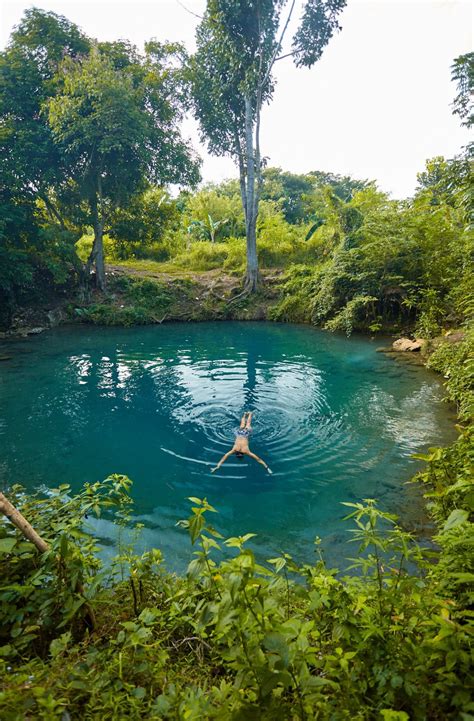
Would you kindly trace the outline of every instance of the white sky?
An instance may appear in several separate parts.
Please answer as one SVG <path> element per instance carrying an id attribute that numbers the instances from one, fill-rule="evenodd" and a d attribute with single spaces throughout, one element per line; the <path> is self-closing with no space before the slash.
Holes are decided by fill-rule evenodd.
<path id="1" fill-rule="evenodd" d="M 452 114 L 450 106 L 456 89 L 450 78 L 450 67 L 454 58 L 472 49 L 473 7 L 469 0 L 349 0 L 341 19 L 342 31 L 332 39 L 321 60 L 311 69 L 296 69 L 289 58 L 277 64 L 277 85 L 274 102 L 264 111 L 262 129 L 262 151 L 271 165 L 295 172 L 322 170 L 377 180 L 381 188 L 400 198 L 411 194 L 416 184 L 416 173 L 423 169 L 425 160 L 436 155 L 453 157 L 468 140 L 467 132 Z M 14 24 L 18 23 L 25 9 L 34 6 L 64 15 L 83 29 L 90 36 L 103 40 L 127 38 L 140 47 L 150 38 L 180 40 L 192 51 L 194 44 L 194 32 L 198 19 L 184 9 L 177 0 L 130 0 L 126 3 L 115 0 L 40 0 L 33 3 L 16 0 L 0 0 L 0 46 L 5 47 Z M 196 123 L 191 119 L 185 123 L 185 130 L 204 159 L 202 172 L 204 181 L 216 181 L 237 175 L 231 159 L 210 157 L 199 143 Z M 186 7 L 199 15 L 205 6 L 205 0 L 181 0 Z"/>

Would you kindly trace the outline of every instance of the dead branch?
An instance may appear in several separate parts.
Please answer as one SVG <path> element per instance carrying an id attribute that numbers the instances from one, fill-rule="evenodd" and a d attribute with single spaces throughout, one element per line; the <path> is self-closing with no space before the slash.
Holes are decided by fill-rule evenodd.
<path id="1" fill-rule="evenodd" d="M 4 514 L 11 522 L 28 540 L 32 542 L 40 553 L 45 553 L 50 549 L 49 544 L 35 531 L 31 525 L 24 517 L 8 500 L 3 493 L 0 493 L 0 512 Z"/>
<path id="2" fill-rule="evenodd" d="M 4 494 L 0 492 L 0 513 L 3 513 L 10 521 L 23 535 L 26 539 L 33 543 L 40 553 L 45 553 L 50 550 L 50 546 L 34 529 L 26 519 L 5 496 Z M 92 631 L 95 626 L 95 615 L 91 605 L 85 602 L 86 615 L 84 620 L 88 628 Z M 82 585 L 78 583 L 76 587 L 78 592 L 84 596 L 84 589 Z"/>

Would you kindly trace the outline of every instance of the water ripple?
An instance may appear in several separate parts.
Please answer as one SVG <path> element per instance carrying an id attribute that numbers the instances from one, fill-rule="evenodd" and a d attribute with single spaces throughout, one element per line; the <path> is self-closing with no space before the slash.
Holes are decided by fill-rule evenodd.
<path id="1" fill-rule="evenodd" d="M 304 328 L 264 324 L 219 324 L 176 325 L 135 329 L 61 329 L 28 341 L 35 355 L 25 353 L 24 340 L 8 347 L 15 360 L 0 367 L 0 440 L 2 444 L 0 488 L 13 478 L 29 487 L 70 482 L 77 487 L 86 480 L 100 479 L 112 472 L 123 472 L 133 478 L 138 518 L 147 518 L 146 543 L 164 547 L 178 567 L 184 559 L 184 546 L 172 524 L 187 511 L 183 499 L 189 495 L 205 495 L 219 508 L 222 533 L 229 535 L 250 531 L 259 533 L 255 543 L 262 555 L 284 549 L 311 560 L 313 536 L 324 536 L 330 559 L 347 553 L 340 501 L 377 496 L 394 511 L 405 494 L 401 483 L 413 470 L 412 453 L 445 438 L 448 419 L 439 382 L 426 372 L 398 366 L 363 339 L 347 339 Z M 248 409 L 255 413 L 250 447 L 272 467 L 272 477 L 251 459 L 232 456 L 216 474 L 210 469 L 231 446 L 242 413 Z"/>

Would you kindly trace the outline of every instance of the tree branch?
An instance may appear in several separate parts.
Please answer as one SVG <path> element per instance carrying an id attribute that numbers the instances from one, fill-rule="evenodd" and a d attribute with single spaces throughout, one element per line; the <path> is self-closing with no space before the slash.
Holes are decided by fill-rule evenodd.
<path id="1" fill-rule="evenodd" d="M 287 53 L 285 54 L 276 58 L 275 58 L 274 62 L 276 62 L 282 59 L 293 56 L 298 53 L 295 52 L 297 51 L 293 51 L 289 53 Z"/>
<path id="2" fill-rule="evenodd" d="M 32 542 L 40 553 L 46 553 L 50 548 L 48 543 L 42 539 L 20 512 L 10 503 L 3 493 L 0 493 L 0 512 L 4 514 L 11 522 L 28 540 Z"/>
<path id="3" fill-rule="evenodd" d="M 200 14 L 195 13 L 186 7 L 180 0 L 176 0 L 177 3 L 187 12 L 197 18 L 201 20 L 203 20 L 203 16 L 199 15 Z"/>
<path id="4" fill-rule="evenodd" d="M 268 79 L 274 64 L 277 60 L 277 56 L 281 49 L 284 37 L 286 33 L 290 20 L 292 16 L 295 5 L 296 0 L 292 0 L 292 2 L 288 16 L 284 26 L 281 33 L 280 38 L 276 46 L 270 62 L 266 73 L 262 82 L 262 88 Z M 281 56 L 279 59 L 287 56 Z"/>
<path id="5" fill-rule="evenodd" d="M 24 537 L 34 545 L 40 553 L 45 553 L 50 550 L 50 546 L 35 530 L 22 514 L 8 500 L 3 493 L 0 492 L 0 513 L 3 513 L 18 530 L 22 533 Z M 87 612 L 86 623 L 91 631 L 95 626 L 95 614 L 93 608 L 86 601 L 85 606 Z M 77 592 L 84 596 L 84 589 L 81 583 L 76 582 L 76 586 Z"/>

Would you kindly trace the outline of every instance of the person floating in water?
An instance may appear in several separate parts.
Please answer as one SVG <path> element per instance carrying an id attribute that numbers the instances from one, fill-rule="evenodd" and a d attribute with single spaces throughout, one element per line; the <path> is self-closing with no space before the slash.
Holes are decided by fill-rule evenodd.
<path id="1" fill-rule="evenodd" d="M 224 462 L 234 453 L 239 458 L 243 458 L 244 454 L 252 458 L 265 467 L 270 474 L 272 473 L 271 469 L 268 466 L 262 459 L 252 452 L 250 451 L 248 439 L 252 431 L 251 423 L 252 417 L 252 412 L 245 412 L 242 417 L 239 428 L 235 432 L 235 443 L 231 450 L 229 451 L 221 458 L 216 467 L 212 468 L 211 472 L 217 471 Z"/>

